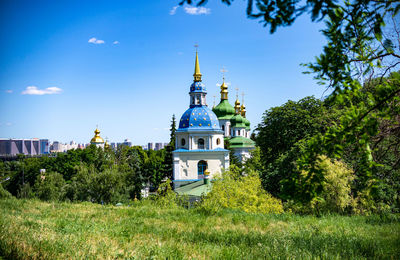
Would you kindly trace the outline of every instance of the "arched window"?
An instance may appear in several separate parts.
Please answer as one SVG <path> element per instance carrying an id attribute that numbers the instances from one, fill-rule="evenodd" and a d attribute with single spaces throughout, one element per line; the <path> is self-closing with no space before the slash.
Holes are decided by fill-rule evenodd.
<path id="1" fill-rule="evenodd" d="M 222 125 L 222 131 L 225 131 L 225 125 Z"/>
<path id="2" fill-rule="evenodd" d="M 220 139 L 221 138 L 217 138 L 216 142 L 218 146 L 221 142 Z"/>
<path id="3" fill-rule="evenodd" d="M 181 146 L 185 146 L 186 142 L 184 138 L 182 138 L 181 141 Z"/>
<path id="4" fill-rule="evenodd" d="M 202 160 L 203 161 L 199 161 L 198 164 L 198 178 L 201 179 L 199 178 L 204 178 L 204 172 L 207 168 L 207 162 Z"/>
<path id="5" fill-rule="evenodd" d="M 204 149 L 205 147 L 204 143 L 204 139 L 200 138 L 199 140 L 198 138 L 198 149 Z"/>

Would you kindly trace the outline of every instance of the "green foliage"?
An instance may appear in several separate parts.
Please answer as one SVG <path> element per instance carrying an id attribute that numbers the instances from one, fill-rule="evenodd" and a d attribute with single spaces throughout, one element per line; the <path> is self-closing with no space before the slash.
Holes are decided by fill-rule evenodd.
<path id="1" fill-rule="evenodd" d="M 177 194 L 172 190 L 171 181 L 170 179 L 167 179 L 167 181 L 159 185 L 157 192 L 157 195 L 156 200 L 157 204 L 163 207 L 172 208 L 174 208 L 178 206 L 177 202 L 178 198 L 177 199 Z"/>
<path id="2" fill-rule="evenodd" d="M 176 141 L 176 121 L 175 114 L 173 114 L 171 122 L 170 135 L 170 141 L 166 148 L 165 147 L 166 152 L 164 162 L 164 177 L 171 178 L 172 178 L 173 174 L 173 156 L 172 152 L 177 148 L 175 147 Z M 157 180 L 157 184 L 156 186 L 160 183 L 161 179 Z"/>
<path id="3" fill-rule="evenodd" d="M 68 192 L 71 197 L 71 200 L 84 201 L 89 201 L 99 203 L 115 203 L 128 200 L 128 191 L 126 177 L 115 167 L 110 168 L 100 172 L 96 172 L 93 166 L 91 167 L 86 167 L 82 164 L 78 169 L 78 173 L 73 177 Z"/>
<path id="4" fill-rule="evenodd" d="M 240 176 L 239 169 L 236 170 L 224 172 L 220 178 L 216 178 L 213 182 L 211 191 L 206 195 L 204 196 L 203 201 L 199 207 L 209 213 L 214 214 L 225 208 L 241 210 L 251 213 L 282 213 L 283 209 L 281 201 L 273 197 L 262 189 L 260 180 L 257 173 L 253 172 L 246 176 Z"/>
<path id="5" fill-rule="evenodd" d="M 314 198 L 308 203 L 293 205 L 292 208 L 295 212 L 304 213 L 314 213 L 318 214 L 329 213 L 338 213 L 342 214 L 353 205 L 353 199 L 351 195 L 351 185 L 355 177 L 353 171 L 343 162 L 336 160 L 332 160 L 325 156 L 319 156 L 317 160 L 316 169 L 323 175 L 323 179 L 321 183 L 322 189 L 320 195 Z M 313 176 L 304 171 L 298 176 L 297 183 L 301 186 L 305 186 L 310 185 L 313 180 Z"/>
<path id="6" fill-rule="evenodd" d="M 337 95 L 335 101 L 339 104 L 348 104 L 342 111 L 343 114 L 335 125 L 329 127 L 325 133 L 318 134 L 308 140 L 306 146 L 305 152 L 301 154 L 297 160 L 298 169 L 308 172 L 312 177 L 312 183 L 306 187 L 296 187 L 304 190 L 305 200 L 310 200 L 318 196 L 321 191 L 320 185 L 322 178 L 321 173 L 316 166 L 317 158 L 320 154 L 325 154 L 331 157 L 340 158 L 344 156 L 344 149 L 348 143 L 352 144 L 353 153 L 357 153 L 358 159 L 357 163 L 358 167 L 357 176 L 357 191 L 373 188 L 367 183 L 379 181 L 372 171 L 375 167 L 380 167 L 374 160 L 370 144 L 373 137 L 379 133 L 379 122 L 381 118 L 386 118 L 392 121 L 391 112 L 395 103 L 395 110 L 398 111 L 400 98 L 400 73 L 393 73 L 391 78 L 376 87 L 382 95 L 372 95 L 364 90 L 358 82 L 352 81 L 348 88 Z M 356 103 L 352 103 L 356 97 L 360 101 Z"/>
<path id="7" fill-rule="evenodd" d="M 289 101 L 281 106 L 271 108 L 264 113 L 262 121 L 257 128 L 256 143 L 261 152 L 261 160 L 263 164 L 263 168 L 260 172 L 262 180 L 263 186 L 266 190 L 275 196 L 280 196 L 285 197 L 286 191 L 282 195 L 281 181 L 296 170 L 293 163 L 296 159 L 303 146 L 300 141 L 325 131 L 335 116 L 335 113 L 330 113 L 329 109 L 325 106 L 323 102 L 313 97 L 306 97 L 296 102 Z"/>
<path id="8" fill-rule="evenodd" d="M 4 189 L 4 188 L 0 183 L 0 199 L 4 199 L 13 197 L 11 193 Z"/>
<path id="9" fill-rule="evenodd" d="M 66 185 L 65 181 L 62 176 L 62 175 L 56 172 L 48 172 L 42 175 L 38 175 L 38 178 L 35 183 L 33 187 L 36 197 L 42 200 L 51 201 L 61 201 L 65 199 L 66 191 Z"/>

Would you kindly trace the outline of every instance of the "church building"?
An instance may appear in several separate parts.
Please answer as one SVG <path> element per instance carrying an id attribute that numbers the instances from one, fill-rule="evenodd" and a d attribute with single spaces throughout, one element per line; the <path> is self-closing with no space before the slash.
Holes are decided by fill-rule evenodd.
<path id="1" fill-rule="evenodd" d="M 233 150 L 235 157 L 241 162 L 243 162 L 250 158 L 250 151 L 254 149 L 255 145 L 254 141 L 250 139 L 250 121 L 246 117 L 246 109 L 243 98 L 241 106 L 238 97 L 238 93 L 236 96 L 235 107 L 231 106 L 228 100 L 228 88 L 225 82 L 225 80 L 223 77 L 223 82 L 221 86 L 221 99 L 219 104 L 212 109 L 217 116 L 221 126 L 224 133 L 224 137 L 229 143 L 229 148 Z"/>
<path id="2" fill-rule="evenodd" d="M 173 172 L 174 186 L 177 187 L 198 180 L 211 178 L 225 169 L 229 169 L 229 150 L 224 149 L 224 132 L 220 126 L 220 122 L 215 114 L 207 105 L 206 99 L 207 91 L 205 86 L 202 82 L 202 76 L 200 69 L 198 55 L 196 50 L 194 80 L 190 87 L 189 96 L 189 107 L 183 114 L 179 122 L 179 127 L 176 132 L 176 149 L 173 153 Z"/>

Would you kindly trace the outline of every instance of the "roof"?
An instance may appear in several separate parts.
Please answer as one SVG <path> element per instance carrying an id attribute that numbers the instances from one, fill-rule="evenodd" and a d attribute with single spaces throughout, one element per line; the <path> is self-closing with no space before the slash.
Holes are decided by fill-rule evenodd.
<path id="1" fill-rule="evenodd" d="M 225 99 L 226 100 L 221 100 L 221 101 L 217 106 L 213 108 L 213 112 L 217 115 L 218 119 L 231 119 L 235 114 L 235 110 L 233 106 Z"/>
<path id="2" fill-rule="evenodd" d="M 230 147 L 233 148 L 251 148 L 255 147 L 255 142 L 252 140 L 248 138 L 246 138 L 242 136 L 236 136 L 236 137 L 229 139 Z"/>
<path id="3" fill-rule="evenodd" d="M 201 149 L 191 150 L 183 149 L 179 149 L 172 151 L 175 152 L 229 152 L 229 150 L 221 148 L 217 148 L 212 150 Z"/>
<path id="4" fill-rule="evenodd" d="M 201 93 L 206 93 L 207 90 L 206 89 L 205 85 L 201 82 L 193 82 L 190 87 L 190 92 Z"/>
<path id="5" fill-rule="evenodd" d="M 208 193 L 211 189 L 211 183 L 209 184 L 204 184 L 204 180 L 200 180 L 184 186 L 182 186 L 180 187 L 175 189 L 175 192 L 180 195 L 199 196 L 199 197 L 203 194 L 204 194 Z"/>
<path id="6" fill-rule="evenodd" d="M 232 128 L 237 127 L 247 128 L 246 127 L 245 120 L 246 119 L 239 114 L 237 114 L 230 119 L 231 125 Z"/>
<path id="7" fill-rule="evenodd" d="M 196 107 L 191 107 L 184 112 L 179 122 L 179 126 L 178 131 L 193 130 L 217 130 L 221 131 L 218 119 L 214 112 L 206 106 L 194 106 Z"/>

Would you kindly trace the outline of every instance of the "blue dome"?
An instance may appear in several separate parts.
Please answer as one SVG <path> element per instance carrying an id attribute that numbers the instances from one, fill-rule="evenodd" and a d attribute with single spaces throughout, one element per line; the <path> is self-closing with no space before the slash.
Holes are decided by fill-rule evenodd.
<path id="1" fill-rule="evenodd" d="M 194 82 L 191 84 L 190 91 L 191 92 L 199 92 L 206 93 L 206 88 L 204 84 L 200 82 Z"/>
<path id="2" fill-rule="evenodd" d="M 185 111 L 181 118 L 179 123 L 179 127 L 178 131 L 199 130 L 217 130 L 222 131 L 219 124 L 217 117 L 214 112 L 206 106 L 199 106 L 193 107 Z"/>

